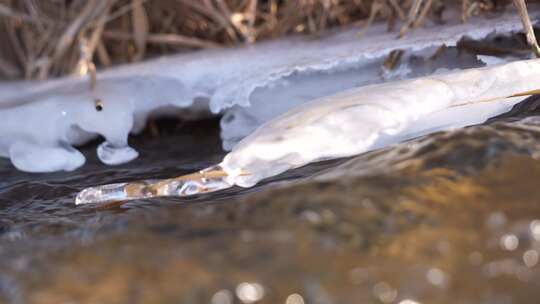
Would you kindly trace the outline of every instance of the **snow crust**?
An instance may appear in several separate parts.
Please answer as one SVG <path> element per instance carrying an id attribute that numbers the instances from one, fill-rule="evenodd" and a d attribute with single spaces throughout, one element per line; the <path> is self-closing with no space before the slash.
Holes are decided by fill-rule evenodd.
<path id="1" fill-rule="evenodd" d="M 222 136 L 225 148 L 231 148 L 239 140 L 263 123 L 297 105 L 350 88 L 391 80 L 431 74 L 441 67 L 450 69 L 477 66 L 481 64 L 475 57 L 438 66 L 414 65 L 414 58 L 431 55 L 440 45 L 455 46 L 461 38 L 482 39 L 493 33 L 510 33 L 521 29 L 521 24 L 516 12 L 509 12 L 491 19 L 478 17 L 465 24 L 448 24 L 415 30 L 402 39 L 397 41 L 395 32 L 387 32 L 384 25 L 373 25 L 362 39 L 358 39 L 358 29 L 335 32 L 319 38 L 297 37 L 259 44 L 242 48 L 210 50 L 160 58 L 146 62 L 117 67 L 101 72 L 98 76 L 98 84 L 96 90 L 90 90 L 88 80 L 75 77 L 66 78 L 39 83 L 0 83 L 0 156 L 8 157 L 18 169 L 31 172 L 46 172 L 62 170 L 73 170 L 84 164 L 84 156 L 74 147 L 101 135 L 106 141 L 97 148 L 98 155 L 105 164 L 119 164 L 137 158 L 137 152 L 129 147 L 127 142 L 128 134 L 139 132 L 150 115 L 167 115 L 171 109 L 192 109 L 196 112 L 224 113 L 222 121 Z M 357 115 L 366 116 L 368 112 L 373 112 L 368 124 L 358 136 L 370 136 L 370 127 L 383 123 L 386 129 L 399 129 L 403 121 L 389 110 L 370 106 L 363 106 L 340 114 L 340 118 L 353 120 Z M 398 47 L 406 52 L 405 59 L 411 64 L 401 66 L 392 72 L 381 70 L 381 65 L 385 57 Z M 95 106 L 98 99 L 104 106 L 100 112 Z M 332 125 L 331 119 L 324 124 Z"/>

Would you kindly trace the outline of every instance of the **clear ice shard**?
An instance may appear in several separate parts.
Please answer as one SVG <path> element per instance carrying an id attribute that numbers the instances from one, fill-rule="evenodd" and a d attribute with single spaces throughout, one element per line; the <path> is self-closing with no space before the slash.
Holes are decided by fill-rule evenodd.
<path id="1" fill-rule="evenodd" d="M 148 198 L 173 196 L 176 197 L 183 197 L 216 191 L 232 187 L 233 185 L 227 181 L 228 174 L 219 166 L 214 166 L 198 172 L 173 178 L 160 180 L 148 180 L 126 183 L 119 183 L 86 188 L 77 195 L 75 202 L 76 205 L 89 204 L 102 204 Z"/>

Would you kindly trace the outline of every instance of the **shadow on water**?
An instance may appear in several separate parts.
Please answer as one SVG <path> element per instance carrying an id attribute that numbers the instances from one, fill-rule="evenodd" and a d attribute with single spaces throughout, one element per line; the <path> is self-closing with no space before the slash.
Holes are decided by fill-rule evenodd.
<path id="1" fill-rule="evenodd" d="M 169 177 L 201 169 L 219 161 L 224 154 L 220 147 L 216 121 L 185 125 L 180 129 L 171 121 L 158 125 L 153 129 L 159 136 L 148 134 L 132 138 L 132 144 L 142 155 L 137 161 L 117 167 L 106 167 L 95 160 L 94 144 L 83 148 L 88 161 L 83 169 L 68 173 L 28 174 L 15 171 L 7 161 L 0 160 L 0 292 L 0 302 L 25 303 L 265 303 L 536 303 L 539 298 L 540 212 L 540 163 L 537 159 L 540 151 L 540 118 L 534 117 L 537 100 L 531 99 L 510 113 L 483 125 L 428 136 L 353 158 L 310 165 L 278 177 L 251 189 L 238 188 L 185 200 L 169 199 L 138 201 L 108 208 L 74 207 L 73 200 L 76 191 L 90 185 L 153 177 Z"/>

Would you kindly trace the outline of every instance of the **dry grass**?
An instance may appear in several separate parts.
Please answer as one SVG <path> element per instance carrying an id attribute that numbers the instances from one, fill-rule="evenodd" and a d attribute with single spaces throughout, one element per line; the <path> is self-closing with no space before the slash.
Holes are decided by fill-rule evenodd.
<path id="1" fill-rule="evenodd" d="M 414 28 L 422 25 L 427 18 L 442 23 L 442 12 L 446 5 L 460 5 L 464 22 L 471 16 L 487 10 L 504 9 L 509 1 L 493 0 L 301 0 L 294 1 L 277 0 L 0 0 L 0 79 L 44 79 L 72 73 L 84 73 L 95 64 L 99 66 L 108 66 L 119 63 L 138 61 L 152 56 L 200 48 L 210 48 L 243 44 L 294 33 L 315 33 L 330 27 L 358 23 L 368 26 L 375 20 L 385 20 L 391 30 L 399 20 L 403 25 L 400 30 L 401 35 Z"/>

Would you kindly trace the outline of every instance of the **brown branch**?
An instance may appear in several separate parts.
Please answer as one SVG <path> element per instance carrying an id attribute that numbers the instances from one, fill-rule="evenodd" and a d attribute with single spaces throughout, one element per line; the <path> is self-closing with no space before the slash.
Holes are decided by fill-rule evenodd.
<path id="1" fill-rule="evenodd" d="M 177 34 L 148 34 L 147 38 L 147 42 L 153 44 L 164 44 L 174 46 L 182 46 L 202 48 L 217 48 L 222 47 L 218 44 L 210 41 L 205 41 L 197 38 L 184 36 Z M 134 40 L 134 35 L 130 33 L 121 32 L 115 31 L 105 31 L 102 36 L 107 39 L 118 40 Z"/>

